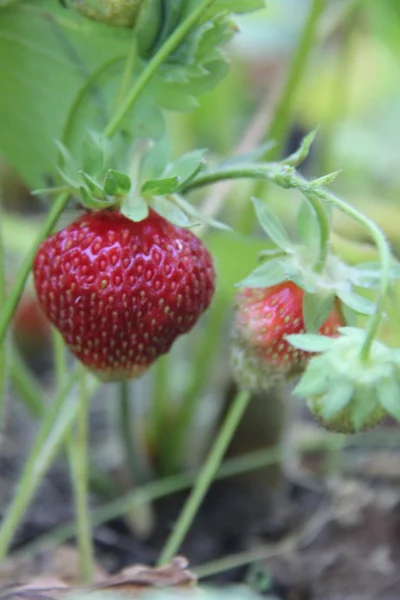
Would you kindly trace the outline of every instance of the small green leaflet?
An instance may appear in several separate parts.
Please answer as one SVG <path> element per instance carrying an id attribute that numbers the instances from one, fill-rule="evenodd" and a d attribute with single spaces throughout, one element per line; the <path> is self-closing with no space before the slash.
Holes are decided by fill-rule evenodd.
<path id="1" fill-rule="evenodd" d="M 262 202 L 256 198 L 253 197 L 252 199 L 260 225 L 273 242 L 274 241 L 277 246 L 289 252 L 293 251 L 293 246 L 282 224 L 273 212 Z"/>
<path id="2" fill-rule="evenodd" d="M 181 208 L 171 201 L 162 196 L 157 197 L 152 199 L 151 204 L 159 215 L 163 217 L 174 224 L 180 227 L 188 227 L 192 225 L 191 221 L 189 219 L 185 213 Z"/>
<path id="3" fill-rule="evenodd" d="M 259 266 L 246 278 L 237 284 L 238 287 L 259 288 L 269 287 L 290 279 L 291 274 L 291 268 L 293 271 L 293 264 L 284 258 L 274 258 L 263 263 Z"/>
<path id="4" fill-rule="evenodd" d="M 341 301 L 346 305 L 357 313 L 367 315 L 372 315 L 375 310 L 375 303 L 372 302 L 350 290 L 343 290 L 339 288 L 337 290 L 337 294 Z"/>
<path id="5" fill-rule="evenodd" d="M 207 151 L 204 149 L 199 149 L 185 154 L 174 161 L 168 164 L 163 175 L 169 177 L 173 176 L 178 178 L 180 182 L 180 188 L 181 188 L 194 178 L 201 170 L 204 166 L 204 157 Z"/>
<path id="6" fill-rule="evenodd" d="M 333 308 L 335 296 L 331 294 L 327 295 L 323 295 L 316 293 L 312 294 L 305 292 L 303 299 L 303 317 L 307 332 L 314 333 L 318 331 L 329 316 Z"/>
<path id="7" fill-rule="evenodd" d="M 308 366 L 300 381 L 294 389 L 293 393 L 303 398 L 307 398 L 311 396 L 324 394 L 327 390 L 328 382 L 328 377 L 327 375 L 329 367 L 326 362 L 325 357 L 321 356 L 318 356 L 310 361 Z"/>
<path id="8" fill-rule="evenodd" d="M 125 216 L 133 221 L 137 222 L 141 221 L 148 217 L 149 211 L 149 205 L 142 197 L 138 196 L 133 196 L 127 195 L 123 200 L 121 204 L 121 211 Z"/>
<path id="9" fill-rule="evenodd" d="M 175 192 L 179 189 L 180 185 L 180 181 L 178 177 L 174 176 L 175 177 L 163 178 L 159 179 L 149 180 L 144 183 L 141 188 L 141 193 L 144 195 L 155 196 L 159 196 L 171 194 Z"/>
<path id="10" fill-rule="evenodd" d="M 343 171 L 339 170 L 338 170 L 320 177 L 315 179 L 310 182 L 311 187 L 316 188 L 316 189 L 328 185 L 334 181 L 338 175 Z"/>
<path id="11" fill-rule="evenodd" d="M 93 196 L 97 198 L 103 199 L 105 195 L 102 187 L 87 173 L 81 170 L 80 169 L 79 173 L 81 176 L 92 196 Z"/>
<path id="12" fill-rule="evenodd" d="M 400 421 L 400 390 L 399 383 L 393 378 L 387 378 L 378 382 L 376 389 L 379 401 L 383 408 L 392 416 L 396 419 Z"/>
<path id="13" fill-rule="evenodd" d="M 354 386 L 352 382 L 344 379 L 338 379 L 330 382 L 328 391 L 322 401 L 322 414 L 323 418 L 329 420 L 346 407 L 351 402 L 354 392 Z"/>
<path id="14" fill-rule="evenodd" d="M 330 350 L 335 340 L 333 338 L 326 336 L 314 334 L 292 334 L 286 336 L 286 340 L 293 346 L 298 349 L 310 352 L 324 352 Z"/>
<path id="15" fill-rule="evenodd" d="M 317 133 L 317 128 L 313 130 L 308 134 L 304 137 L 297 151 L 292 154 L 282 161 L 282 165 L 283 164 L 295 167 L 299 166 L 307 157 L 309 153 L 312 143 L 313 143 Z"/>
<path id="16" fill-rule="evenodd" d="M 132 184 L 129 176 L 124 173 L 109 169 L 106 175 L 103 188 L 106 195 L 112 196 L 117 195 L 124 195 L 128 194 L 131 189 Z"/>

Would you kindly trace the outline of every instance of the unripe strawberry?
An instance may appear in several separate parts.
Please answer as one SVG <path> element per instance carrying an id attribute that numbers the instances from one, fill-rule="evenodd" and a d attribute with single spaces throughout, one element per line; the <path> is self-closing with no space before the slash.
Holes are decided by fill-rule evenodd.
<path id="1" fill-rule="evenodd" d="M 304 291 L 293 283 L 287 281 L 270 287 L 262 288 L 244 288 L 237 294 L 235 302 L 235 312 L 231 351 L 232 355 L 233 374 L 239 384 L 248 389 L 268 389 L 279 378 L 292 376 L 302 372 L 311 356 L 309 352 L 296 349 L 285 339 L 286 335 L 304 333 L 303 302 Z M 338 304 L 335 307 L 320 329 L 320 333 L 329 336 L 336 336 L 339 329 L 344 323 Z"/>
<path id="2" fill-rule="evenodd" d="M 152 210 L 147 218 L 139 222 L 133 222 L 117 211 L 96 211 L 83 215 L 66 228 L 47 239 L 41 244 L 34 262 L 34 281 L 40 305 L 51 322 L 61 333 L 72 352 L 92 371 L 102 379 L 110 381 L 139 376 L 161 355 L 167 352 L 177 337 L 189 331 L 209 305 L 213 296 L 215 275 L 211 256 L 203 244 L 191 231 L 175 226 Z"/>
<path id="3" fill-rule="evenodd" d="M 356 429 L 353 418 L 351 403 L 337 413 L 329 420 L 323 417 L 322 413 L 323 407 L 323 397 L 319 396 L 314 396 L 307 399 L 307 404 L 314 417 L 322 427 L 332 432 L 346 434 L 354 434 L 371 429 L 377 426 L 387 417 L 387 413 L 381 405 L 376 405 L 368 416 L 360 429 Z"/>
<path id="4" fill-rule="evenodd" d="M 142 4 L 142 0 L 72 0 L 72 4 L 75 9 L 83 15 L 93 20 L 107 23 L 115 26 L 126 27 L 134 27 Z"/>

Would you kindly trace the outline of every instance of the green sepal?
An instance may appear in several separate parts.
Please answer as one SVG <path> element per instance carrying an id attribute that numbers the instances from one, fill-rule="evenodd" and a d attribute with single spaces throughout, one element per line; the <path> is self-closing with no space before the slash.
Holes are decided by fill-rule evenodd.
<path id="1" fill-rule="evenodd" d="M 400 390 L 399 383 L 393 378 L 387 378 L 378 382 L 376 389 L 377 394 L 379 401 L 382 406 L 391 416 L 400 421 Z"/>
<path id="2" fill-rule="evenodd" d="M 327 319 L 332 311 L 335 297 L 333 294 L 323 295 L 316 293 L 308 293 L 306 292 L 303 297 L 303 317 L 307 333 L 316 333 L 321 327 Z"/>
<path id="3" fill-rule="evenodd" d="M 77 164 L 68 150 L 60 141 L 56 141 L 57 149 L 58 147 L 60 157 L 59 160 L 59 164 L 56 168 L 63 179 L 68 185 L 74 189 L 78 189 L 80 185 L 79 169 Z"/>
<path id="4" fill-rule="evenodd" d="M 368 389 L 364 387 L 358 389 L 351 404 L 351 416 L 352 422 L 356 431 L 361 431 L 368 418 L 377 406 L 377 397 L 376 390 L 372 389 Z"/>
<path id="5" fill-rule="evenodd" d="M 82 169 L 98 176 L 101 174 L 106 166 L 109 159 L 113 155 L 115 150 L 112 146 L 112 142 L 105 136 L 101 132 L 90 130 L 85 136 L 83 142 L 82 159 L 81 163 Z"/>
<path id="6" fill-rule="evenodd" d="M 372 262 L 368 263 L 361 263 L 349 269 L 349 273 L 350 279 L 355 286 L 365 288 L 377 288 L 380 284 L 382 276 L 382 265 L 378 262 Z M 400 264 L 393 264 L 390 268 L 390 277 L 392 280 L 396 280 L 400 279 Z"/>
<path id="7" fill-rule="evenodd" d="M 368 316 L 373 314 L 376 307 L 375 303 L 370 301 L 351 290 L 344 290 L 338 287 L 337 291 L 337 295 L 344 304 L 359 314 L 368 315 Z"/>
<path id="8" fill-rule="evenodd" d="M 292 346 L 298 349 L 309 352 L 318 352 L 316 353 L 324 352 L 331 349 L 334 343 L 336 338 L 332 338 L 327 336 L 316 334 L 291 334 L 284 337 Z"/>
<path id="9" fill-rule="evenodd" d="M 284 258 L 272 258 L 272 259 L 263 263 L 259 266 L 246 278 L 237 284 L 237 287 L 258 288 L 264 288 L 276 285 L 291 278 L 294 265 L 289 261 Z"/>
<path id="10" fill-rule="evenodd" d="M 328 185 L 335 180 L 338 175 L 342 172 L 342 170 L 338 170 L 333 172 L 312 180 L 310 183 L 311 187 L 318 188 L 323 187 Z"/>
<path id="11" fill-rule="evenodd" d="M 103 188 L 99 185 L 96 180 L 83 170 L 79 170 L 79 174 L 85 183 L 91 195 L 92 196 L 97 199 L 105 199 L 105 194 Z"/>
<path id="12" fill-rule="evenodd" d="M 106 174 L 103 187 L 104 193 L 109 196 L 123 196 L 129 193 L 132 187 L 132 183 L 130 177 L 124 173 L 110 169 L 109 169 Z"/>
<path id="13" fill-rule="evenodd" d="M 174 203 L 178 205 L 185 213 L 194 218 L 199 222 L 206 224 L 217 229 L 231 231 L 231 227 L 205 214 L 198 210 L 195 206 L 188 202 L 178 194 L 174 194 L 173 199 Z"/>
<path id="14" fill-rule="evenodd" d="M 348 406 L 353 397 L 355 388 L 353 383 L 344 379 L 338 379 L 330 382 L 329 390 L 328 391 L 321 402 L 322 406 L 322 417 L 328 421 L 334 417 L 335 415 Z"/>
<path id="15" fill-rule="evenodd" d="M 103 210 L 111 207 L 115 205 L 115 201 L 108 201 L 105 199 L 99 199 L 94 196 L 86 185 L 80 185 L 79 190 L 83 204 L 86 208 L 98 210 Z"/>
<path id="16" fill-rule="evenodd" d="M 316 212 L 310 202 L 304 199 L 300 206 L 297 217 L 297 232 L 300 240 L 305 247 L 309 248 L 316 256 L 318 252 L 320 244 L 320 227 Z"/>
<path id="17" fill-rule="evenodd" d="M 318 396 L 326 393 L 328 386 L 327 365 L 324 357 L 316 357 L 310 361 L 307 368 L 302 377 L 292 392 L 302 398 L 307 398 L 313 396 Z"/>
<path id="18" fill-rule="evenodd" d="M 316 128 L 304 137 L 297 151 L 292 154 L 282 161 L 282 164 L 291 166 L 296 167 L 300 165 L 307 157 L 309 153 L 312 144 L 316 136 L 318 128 Z"/>
<path id="19" fill-rule="evenodd" d="M 120 208 L 121 213 L 131 220 L 137 222 L 139 222 L 147 218 L 149 211 L 149 206 L 147 202 L 140 196 L 127 195 L 122 201 Z"/>
<path id="20" fill-rule="evenodd" d="M 179 188 L 183 188 L 187 184 L 204 168 L 204 157 L 207 151 L 204 149 L 199 149 L 185 154 L 174 161 L 168 164 L 163 175 L 169 177 L 173 176 L 178 178 L 180 183 Z"/>
<path id="21" fill-rule="evenodd" d="M 183 210 L 177 205 L 173 202 L 167 199 L 163 196 L 159 196 L 152 199 L 151 204 L 158 214 L 174 224 L 180 227 L 189 227 L 193 225 Z"/>
<path id="22" fill-rule="evenodd" d="M 169 177 L 167 178 L 155 179 L 146 181 L 141 188 L 141 194 L 149 196 L 159 196 L 171 194 L 175 192 L 179 189 L 180 185 L 180 181 L 178 177 Z"/>
<path id="23" fill-rule="evenodd" d="M 262 202 L 258 199 L 253 197 L 252 199 L 259 222 L 262 228 L 272 241 L 279 247 L 289 252 L 293 252 L 293 246 L 283 226 L 275 214 Z"/>
<path id="24" fill-rule="evenodd" d="M 30 191 L 30 194 L 34 196 L 54 196 L 60 194 L 60 193 L 70 191 L 70 186 L 66 185 L 64 186 L 59 186 L 46 188 L 42 188 Z"/>

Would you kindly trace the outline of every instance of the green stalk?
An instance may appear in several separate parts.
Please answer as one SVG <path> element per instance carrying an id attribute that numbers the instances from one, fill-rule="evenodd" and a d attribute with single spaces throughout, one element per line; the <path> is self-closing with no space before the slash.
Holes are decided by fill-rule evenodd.
<path id="1" fill-rule="evenodd" d="M 78 542 L 81 579 L 84 584 L 91 584 L 93 579 L 93 559 L 92 532 L 88 498 L 88 419 L 90 396 L 88 392 L 86 381 L 86 373 L 82 370 L 80 382 L 79 407 L 76 426 L 76 431 L 71 430 L 68 435 L 68 451 L 74 490 Z"/>
<path id="2" fill-rule="evenodd" d="M 92 526 L 98 526 L 120 517 L 145 504 L 158 499 L 189 488 L 197 478 L 199 474 L 180 474 L 161 479 L 142 486 L 123 496 L 103 506 L 92 511 Z M 215 475 L 214 480 L 223 480 L 227 478 L 257 470 L 281 461 L 282 457 L 281 447 L 277 447 L 255 451 L 244 455 L 226 460 Z M 73 537 L 77 529 L 73 522 L 56 528 L 51 532 L 43 535 L 34 541 L 24 546 L 22 550 L 15 553 L 15 555 L 28 555 L 43 549 L 58 545 Z M 316 451 L 313 446 L 312 451 Z"/>
<path id="3" fill-rule="evenodd" d="M 0 441 L 2 433 L 5 403 L 5 390 L 6 368 L 6 356 L 7 340 L 0 342 Z M 6 288 L 5 265 L 5 256 L 3 242 L 2 228 L 0 222 L 0 307 L 4 306 L 6 299 Z M 1 214 L 1 205 L 0 207 L 0 216 Z"/>
<path id="4" fill-rule="evenodd" d="M 178 551 L 209 488 L 216 474 L 225 453 L 250 399 L 250 394 L 246 391 L 240 391 L 233 401 L 226 418 L 219 432 L 216 440 L 200 472 L 193 489 L 184 507 L 164 548 L 161 553 L 158 563 L 160 565 L 169 563 Z"/>
<path id="5" fill-rule="evenodd" d="M 306 194 L 308 201 L 314 209 L 318 222 L 320 239 L 318 256 L 313 268 L 316 273 L 322 273 L 326 264 L 329 253 L 330 224 L 327 212 L 322 202 L 310 194 Z"/>
<path id="6" fill-rule="evenodd" d="M 43 416 L 45 409 L 45 405 L 43 401 L 44 392 L 39 386 L 35 379 L 16 351 L 14 351 L 10 363 L 10 379 L 13 388 L 24 403 L 29 412 L 33 417 L 38 418 Z"/>
<path id="7" fill-rule="evenodd" d="M 4 559 L 14 534 L 31 499 L 41 481 L 44 474 L 54 458 L 77 412 L 79 402 L 76 395 L 69 395 L 78 375 L 78 370 L 74 369 L 57 395 L 52 405 L 48 410 L 40 427 L 26 464 L 24 468 L 10 506 L 2 521 L 0 529 L 0 562 Z"/>
<path id="8" fill-rule="evenodd" d="M 176 420 L 171 429 L 163 455 L 165 458 L 164 467 L 165 473 L 171 473 L 179 469 L 179 463 L 182 453 L 182 449 L 185 437 L 192 422 L 201 396 L 201 392 L 207 380 L 207 374 L 214 360 L 215 356 L 214 350 L 218 343 L 221 331 L 221 323 L 226 313 L 226 307 L 224 303 L 220 301 L 210 312 L 210 321 L 207 327 L 194 361 L 196 368 L 192 370 L 191 377 Z"/>
<path id="9" fill-rule="evenodd" d="M 132 39 L 125 62 L 125 65 L 117 95 L 116 104 L 117 109 L 122 103 L 127 94 L 132 77 L 138 55 L 137 45 L 137 41 L 135 36 L 133 34 Z"/>
<path id="10" fill-rule="evenodd" d="M 179 26 L 175 30 L 156 53 L 148 63 L 146 67 L 138 77 L 131 90 L 122 104 L 116 109 L 115 113 L 103 133 L 108 137 L 112 137 L 118 129 L 139 96 L 147 84 L 163 63 L 185 38 L 208 7 L 212 5 L 215 0 L 202 0 L 199 4 Z"/>
<path id="11" fill-rule="evenodd" d="M 293 168 L 281 163 L 264 163 L 260 165 L 245 165 L 237 167 L 233 166 L 225 169 L 218 169 L 199 176 L 185 186 L 186 191 L 226 179 L 251 178 L 268 180 L 284 188 L 298 189 L 308 198 L 318 199 L 327 204 L 333 206 L 362 225 L 368 232 L 374 241 L 379 251 L 382 270 L 379 292 L 375 311 L 368 325 L 365 339 L 360 356 L 363 361 L 367 361 L 372 343 L 377 333 L 383 314 L 385 300 L 389 290 L 390 280 L 391 255 L 389 246 L 383 233 L 377 225 L 370 219 L 332 193 L 319 186 L 316 181 L 309 181 L 297 173 Z"/>
<path id="12" fill-rule="evenodd" d="M 25 284 L 31 270 L 33 261 L 39 246 L 43 239 L 49 235 L 53 229 L 60 215 L 63 211 L 71 195 L 67 192 L 59 195 L 52 205 L 51 209 L 30 251 L 26 257 L 17 275 L 13 288 L 4 305 L 0 313 L 0 346 L 4 340 L 6 333 L 14 312 L 22 294 Z"/>
<path id="13" fill-rule="evenodd" d="M 151 406 L 150 422 L 151 444 L 155 449 L 155 457 L 157 465 L 163 461 L 165 446 L 169 446 L 169 435 L 166 436 L 166 425 L 168 417 L 169 381 L 168 377 L 170 364 L 169 355 L 164 355 L 156 362 L 153 381 L 154 388 Z"/>

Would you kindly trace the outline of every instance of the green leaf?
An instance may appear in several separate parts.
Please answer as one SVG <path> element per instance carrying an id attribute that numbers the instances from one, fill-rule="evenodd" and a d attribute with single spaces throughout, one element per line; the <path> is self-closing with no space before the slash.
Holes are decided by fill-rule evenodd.
<path id="1" fill-rule="evenodd" d="M 288 272 L 292 266 L 284 259 L 278 258 L 274 258 L 263 263 L 259 266 L 246 278 L 237 284 L 238 287 L 261 288 L 269 287 L 277 284 L 289 279 Z"/>
<path id="2" fill-rule="evenodd" d="M 367 315 L 372 315 L 374 312 L 376 307 L 375 303 L 372 302 L 350 290 L 343 290 L 338 287 L 337 294 L 342 302 L 357 313 Z"/>
<path id="3" fill-rule="evenodd" d="M 313 333 L 317 332 L 328 318 L 333 308 L 335 296 L 331 294 L 327 295 L 305 293 L 303 299 L 303 316 L 306 329 L 307 332 Z"/>
<path id="4" fill-rule="evenodd" d="M 312 180 L 310 183 L 311 187 L 315 188 L 324 187 L 324 186 L 328 185 L 335 180 L 338 175 L 342 172 L 342 170 L 338 170 L 328 174 Z"/>
<path id="5" fill-rule="evenodd" d="M 103 199 L 104 197 L 104 192 L 102 187 L 87 173 L 81 170 L 79 172 L 88 189 L 93 197 Z"/>
<path id="6" fill-rule="evenodd" d="M 125 216 L 133 221 L 137 222 L 141 221 L 148 217 L 149 211 L 149 205 L 142 197 L 138 196 L 133 196 L 129 195 L 124 198 L 121 204 L 121 211 Z"/>
<path id="7" fill-rule="evenodd" d="M 186 213 L 202 223 L 204 223 L 210 226 L 218 229 L 230 231 L 231 229 L 229 226 L 219 221 L 212 218 L 198 210 L 196 207 L 177 194 L 175 194 L 173 198 L 175 203 Z"/>
<path id="8" fill-rule="evenodd" d="M 297 230 L 301 243 L 306 247 L 311 249 L 315 254 L 319 251 L 320 241 L 320 227 L 316 212 L 310 202 L 306 200 L 301 203 L 297 217 Z"/>
<path id="9" fill-rule="evenodd" d="M 158 196 L 169 194 L 171 194 L 178 190 L 180 186 L 180 181 L 178 177 L 170 177 L 168 178 L 149 180 L 144 183 L 141 188 L 141 192 L 143 195 Z"/>
<path id="10" fill-rule="evenodd" d="M 291 334 L 284 337 L 293 347 L 309 352 L 318 352 L 316 353 L 324 352 L 330 349 L 334 343 L 334 339 L 330 337 L 321 335 L 313 334 Z"/>
<path id="11" fill-rule="evenodd" d="M 183 210 L 173 202 L 169 200 L 162 196 L 160 196 L 152 199 L 151 204 L 154 208 L 156 212 L 169 221 L 176 225 L 180 227 L 188 227 L 192 225 L 191 221 L 189 219 Z"/>
<path id="12" fill-rule="evenodd" d="M 262 202 L 256 198 L 252 198 L 252 199 L 260 225 L 273 242 L 274 241 L 277 246 L 289 252 L 293 250 L 293 246 L 283 226 L 275 214 Z"/>
<path id="13" fill-rule="evenodd" d="M 388 413 L 390 415 L 396 419 L 400 421 L 400 387 L 398 382 L 393 378 L 386 378 L 378 383 L 376 389 L 379 401 L 382 406 Z"/>
<path id="14" fill-rule="evenodd" d="M 317 133 L 317 128 L 304 137 L 297 151 L 282 161 L 283 164 L 296 167 L 300 165 L 307 157 L 309 153 L 312 143 L 313 143 Z"/>
<path id="15" fill-rule="evenodd" d="M 352 399 L 354 392 L 354 386 L 352 382 L 344 379 L 338 379 L 331 382 L 329 389 L 322 402 L 322 417 L 329 420 L 346 407 Z"/>
<path id="16" fill-rule="evenodd" d="M 182 187 L 194 178 L 204 166 L 204 157 L 206 153 L 205 149 L 200 149 L 188 153 L 178 158 L 178 159 L 167 165 L 164 175 L 173 176 L 178 178 L 180 182 L 179 187 Z"/>
<path id="17" fill-rule="evenodd" d="M 142 157 L 140 169 L 140 176 L 142 182 L 161 178 L 165 170 L 171 155 L 171 139 L 164 137 L 156 141 L 152 140 L 139 140 L 137 144 L 137 151 Z M 146 142 L 147 147 L 147 151 L 144 151 L 144 142 Z"/>
<path id="18" fill-rule="evenodd" d="M 83 205 L 87 208 L 92 209 L 98 209 L 102 210 L 112 206 L 116 203 L 113 201 L 109 201 L 100 199 L 95 196 L 87 185 L 80 185 L 79 190 L 82 200 Z"/>
<path id="19" fill-rule="evenodd" d="M 324 357 L 315 357 L 309 363 L 307 369 L 294 389 L 292 393 L 302 398 L 307 398 L 313 396 L 318 396 L 325 393 L 328 388 L 328 368 Z"/>
<path id="20" fill-rule="evenodd" d="M 109 169 L 106 175 L 103 188 L 105 194 L 110 196 L 119 195 L 125 195 L 129 193 L 131 189 L 132 185 L 130 177 L 124 173 Z"/>

